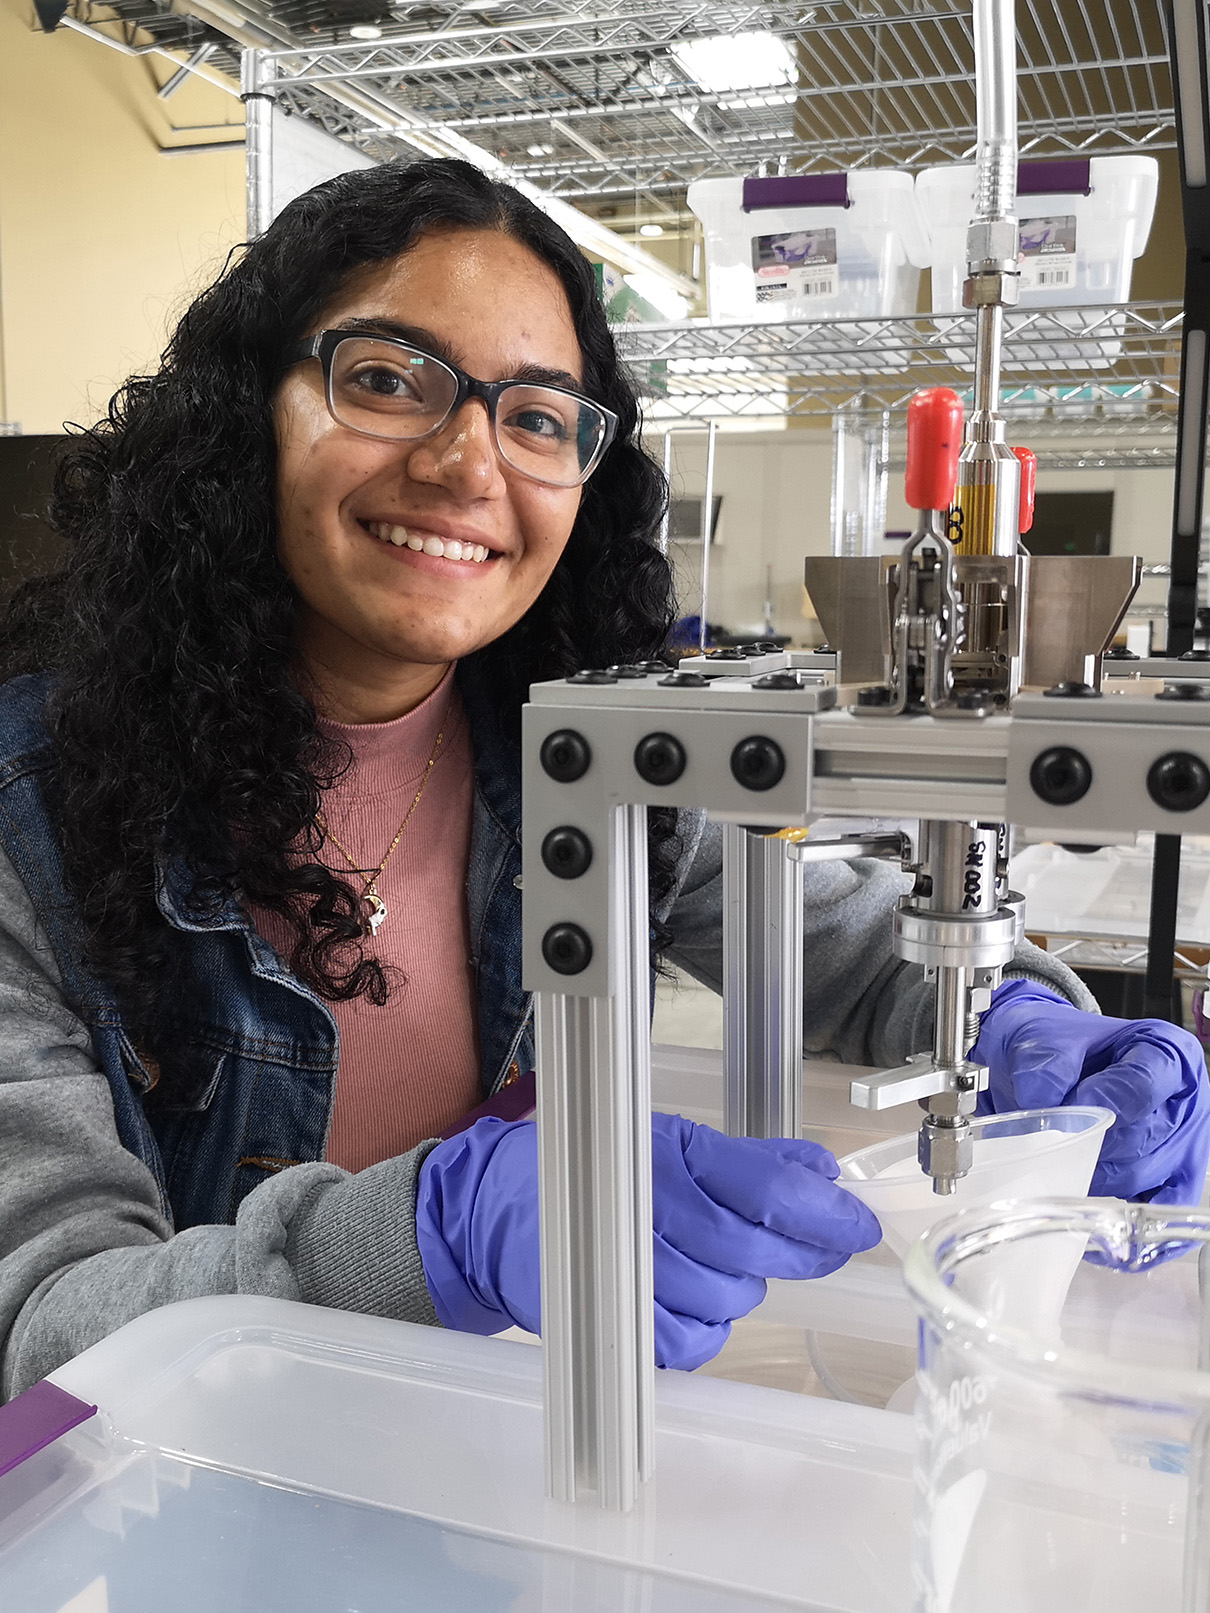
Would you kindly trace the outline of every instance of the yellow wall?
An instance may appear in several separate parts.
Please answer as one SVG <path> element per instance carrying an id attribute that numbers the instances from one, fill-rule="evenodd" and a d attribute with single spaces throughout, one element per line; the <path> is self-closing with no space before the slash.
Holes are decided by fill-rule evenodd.
<path id="1" fill-rule="evenodd" d="M 229 248 L 244 235 L 244 152 L 162 156 L 159 146 L 237 137 L 243 131 L 240 101 L 194 77 L 166 102 L 155 91 L 173 69 L 163 57 L 130 58 L 66 28 L 47 36 L 37 29 L 30 0 L 0 0 L 0 420 L 15 421 L 26 434 L 60 431 L 63 421 L 96 419 L 119 381 L 154 362 L 176 315 L 212 276 Z M 230 134 L 173 132 L 183 126 L 231 124 Z"/>

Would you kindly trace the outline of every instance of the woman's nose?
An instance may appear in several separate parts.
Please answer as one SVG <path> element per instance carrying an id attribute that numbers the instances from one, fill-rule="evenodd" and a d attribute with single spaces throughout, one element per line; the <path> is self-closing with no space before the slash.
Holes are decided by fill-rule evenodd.
<path id="1" fill-rule="evenodd" d="M 439 484 L 462 496 L 485 496 L 502 477 L 487 408 L 483 400 L 470 398 L 446 421 L 437 433 L 417 444 L 408 459 L 408 473 L 413 479 Z"/>

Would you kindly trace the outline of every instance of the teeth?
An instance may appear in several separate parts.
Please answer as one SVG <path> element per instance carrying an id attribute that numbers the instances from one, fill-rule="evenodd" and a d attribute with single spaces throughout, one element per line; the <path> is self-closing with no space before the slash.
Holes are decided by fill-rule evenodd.
<path id="1" fill-rule="evenodd" d="M 482 563 L 490 552 L 486 546 L 481 544 L 463 543 L 458 540 L 443 540 L 435 536 L 422 537 L 414 533 L 410 533 L 406 527 L 384 522 L 367 523 L 367 529 L 376 537 L 397 547 L 406 546 L 414 552 L 423 552 L 429 555 L 474 563 Z"/>

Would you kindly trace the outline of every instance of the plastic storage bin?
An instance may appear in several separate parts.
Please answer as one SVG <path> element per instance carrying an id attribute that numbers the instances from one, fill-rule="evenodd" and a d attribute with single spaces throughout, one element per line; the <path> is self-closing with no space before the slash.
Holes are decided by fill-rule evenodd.
<path id="1" fill-rule="evenodd" d="M 1126 155 L 1020 163 L 1016 209 L 1020 227 L 1021 308 L 1124 302 L 1129 299 L 1133 261 L 1145 250 L 1155 209 L 1159 164 L 1151 157 Z M 928 259 L 932 277 L 932 305 L 934 312 L 960 312 L 966 269 L 966 235 L 974 208 L 976 168 L 972 163 L 925 169 L 916 178 L 916 192 L 930 236 Z"/>
<path id="2" fill-rule="evenodd" d="M 56 1372 L 56 1385 L 101 1410 L 5 1473 L 0 1438 L 0 1608 L 13 1613 L 447 1613 L 786 1613 L 902 1613 L 909 1595 L 912 1422 L 904 1416 L 672 1372 L 658 1375 L 655 1480 L 631 1515 L 551 1504 L 544 1499 L 540 1351 L 537 1347 L 250 1296 L 191 1300 L 144 1315 Z"/>
<path id="3" fill-rule="evenodd" d="M 1133 262 L 1145 249 L 1154 212 L 1158 185 L 1158 164 L 1153 157 L 1126 155 L 1073 160 L 1024 162 L 1020 165 L 1016 209 L 1020 227 L 1020 310 L 1102 307 L 1129 300 Z M 922 171 L 916 178 L 917 198 L 928 229 L 933 311 L 940 314 L 960 312 L 966 269 L 966 234 L 974 208 L 976 168 L 972 165 L 946 165 Z M 1006 371 L 1045 371 L 1058 362 L 1068 366 L 1102 368 L 1122 352 L 1114 334 L 1122 328 L 1122 317 L 1094 311 L 1054 315 L 1054 321 L 1011 339 L 1029 321 L 1018 312 L 1007 315 Z M 1096 336 L 1077 343 L 1064 342 L 1062 331 Z M 951 350 L 950 361 L 963 362 L 964 354 Z"/>
<path id="4" fill-rule="evenodd" d="M 849 319 L 915 313 L 920 269 L 926 260 L 927 240 L 919 219 L 911 175 L 896 170 L 860 170 L 841 174 L 701 180 L 688 186 L 688 203 L 704 227 L 708 310 L 712 322 Z"/>

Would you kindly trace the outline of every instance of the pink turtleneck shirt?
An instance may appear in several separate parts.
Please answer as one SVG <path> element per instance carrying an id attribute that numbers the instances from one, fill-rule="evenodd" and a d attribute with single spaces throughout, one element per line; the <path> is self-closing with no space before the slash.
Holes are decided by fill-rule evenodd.
<path id="1" fill-rule="evenodd" d="M 340 1059 L 326 1159 L 356 1172 L 444 1131 L 481 1101 L 476 1002 L 465 888 L 473 796 L 473 760 L 468 723 L 451 671 L 419 707 L 392 722 L 352 725 L 321 720 L 322 731 L 349 744 L 355 763 L 322 798 L 321 816 L 360 869 L 374 870 L 390 845 L 420 785 L 439 733 L 444 735 L 426 787 L 376 886 L 388 914 L 365 950 L 394 968 L 387 1004 L 377 1008 L 364 997 L 329 1004 L 340 1033 Z M 285 956 L 289 950 L 289 929 L 274 915 L 253 907 L 250 913 L 259 932 Z M 321 852 L 322 860 L 359 889 L 362 882 L 330 838 Z"/>

